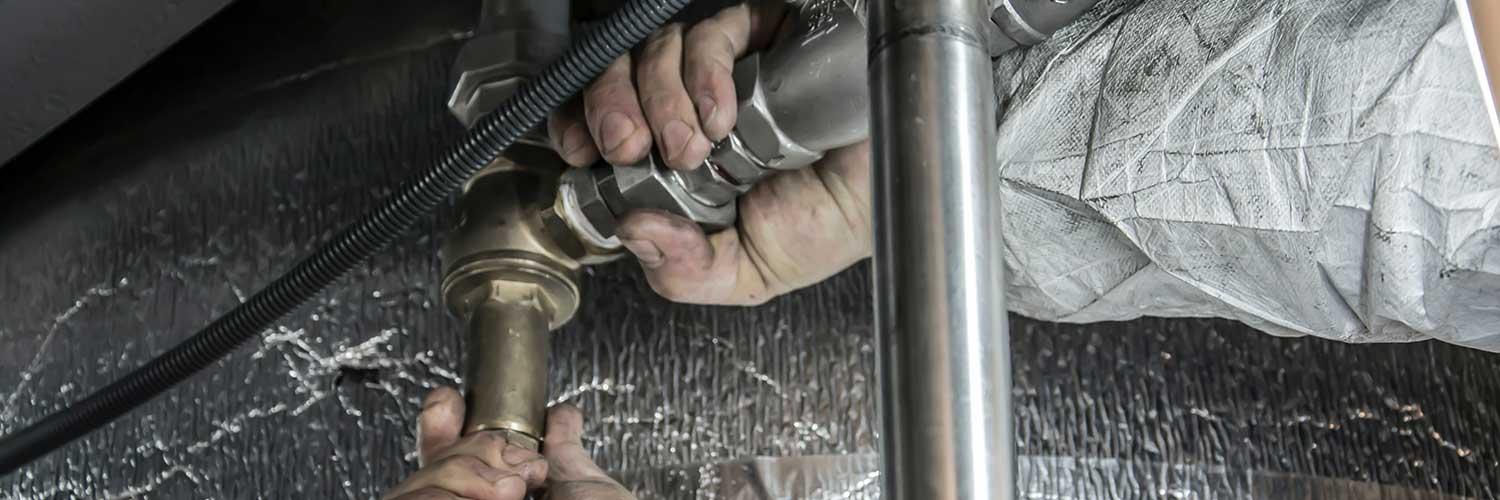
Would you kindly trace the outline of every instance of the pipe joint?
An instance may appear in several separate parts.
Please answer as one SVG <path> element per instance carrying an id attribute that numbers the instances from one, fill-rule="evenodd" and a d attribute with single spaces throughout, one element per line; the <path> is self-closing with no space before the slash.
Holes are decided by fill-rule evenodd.
<path id="1" fill-rule="evenodd" d="M 523 166 L 499 159 L 466 184 L 459 206 L 459 222 L 443 245 L 445 276 L 441 292 L 450 311 L 466 325 L 466 405 L 465 433 L 489 431 L 502 433 L 511 444 L 537 450 L 544 432 L 550 332 L 569 322 L 579 307 L 580 294 L 577 273 L 584 264 L 580 255 L 559 244 L 543 215 L 553 207 L 559 167 L 546 165 Z"/>

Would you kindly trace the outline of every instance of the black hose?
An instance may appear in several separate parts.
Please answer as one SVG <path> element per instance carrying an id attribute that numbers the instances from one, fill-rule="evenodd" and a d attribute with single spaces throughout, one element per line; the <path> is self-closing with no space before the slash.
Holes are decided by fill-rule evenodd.
<path id="1" fill-rule="evenodd" d="M 495 112 L 481 119 L 460 143 L 428 169 L 383 203 L 271 284 L 182 343 L 101 390 L 0 440 L 0 476 L 8 474 L 37 458 L 109 422 L 216 361 L 313 296 L 363 260 L 401 236 L 420 218 L 431 212 L 472 175 L 492 161 L 529 130 L 540 124 L 545 117 L 601 73 L 609 64 L 662 25 L 691 0 L 631 0 L 582 37 L 561 58 L 525 84 Z"/>

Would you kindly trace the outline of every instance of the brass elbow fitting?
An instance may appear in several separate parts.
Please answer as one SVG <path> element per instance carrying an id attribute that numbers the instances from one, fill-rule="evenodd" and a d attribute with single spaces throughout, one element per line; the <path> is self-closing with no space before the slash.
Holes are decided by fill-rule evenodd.
<path id="1" fill-rule="evenodd" d="M 464 432 L 500 431 L 513 444 L 537 450 L 544 432 L 550 333 L 571 320 L 579 305 L 578 271 L 584 264 L 557 244 L 540 215 L 553 205 L 559 165 L 518 165 L 502 158 L 479 173 L 465 187 L 459 204 L 460 218 L 442 248 L 445 276 L 441 293 L 452 314 L 466 324 L 466 364 L 465 375 L 467 410 Z"/>

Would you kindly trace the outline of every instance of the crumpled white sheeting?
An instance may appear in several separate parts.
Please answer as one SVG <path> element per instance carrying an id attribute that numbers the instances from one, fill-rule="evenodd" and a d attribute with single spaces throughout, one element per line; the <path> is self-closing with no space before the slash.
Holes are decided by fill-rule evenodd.
<path id="1" fill-rule="evenodd" d="M 1106 2 L 1043 46 L 1005 57 L 997 63 L 997 91 L 1003 102 L 997 152 L 1003 175 L 1010 308 L 1025 315 L 1066 322 L 1123 320 L 1145 315 L 1229 317 L 1276 335 L 1311 335 L 1352 342 L 1393 342 L 1435 339 L 1500 352 L 1500 158 L 1456 7 L 1451 0 L 1150 0 Z"/>

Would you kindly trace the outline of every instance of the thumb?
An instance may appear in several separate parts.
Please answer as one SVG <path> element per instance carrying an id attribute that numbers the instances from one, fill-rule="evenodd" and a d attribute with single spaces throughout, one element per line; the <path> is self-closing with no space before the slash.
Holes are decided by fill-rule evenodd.
<path id="1" fill-rule="evenodd" d="M 549 409 L 543 449 L 543 455 L 548 463 L 548 480 L 553 483 L 564 482 L 605 480 L 613 482 L 589 457 L 581 442 L 582 426 L 582 412 L 572 405 L 562 404 Z"/>
<path id="2" fill-rule="evenodd" d="M 424 466 L 431 461 L 434 456 L 457 441 L 462 430 L 465 408 L 463 397 L 453 388 L 439 387 L 428 394 L 424 400 L 416 431 L 419 466 Z"/>

